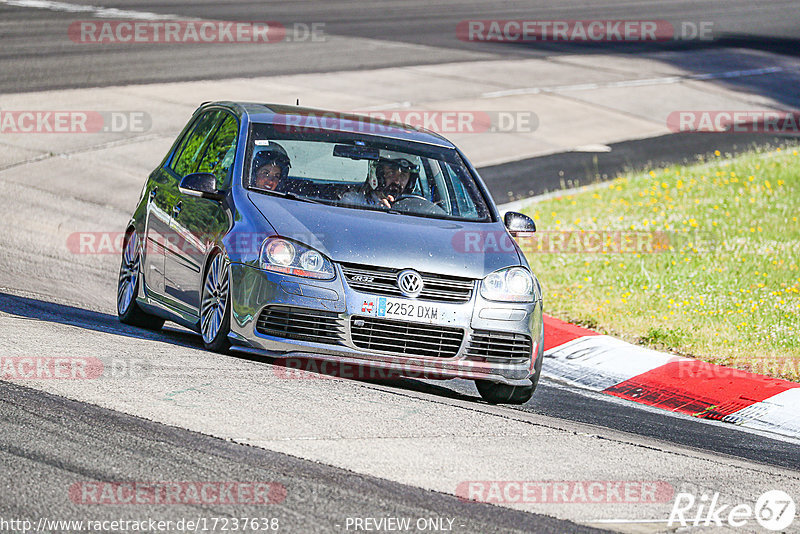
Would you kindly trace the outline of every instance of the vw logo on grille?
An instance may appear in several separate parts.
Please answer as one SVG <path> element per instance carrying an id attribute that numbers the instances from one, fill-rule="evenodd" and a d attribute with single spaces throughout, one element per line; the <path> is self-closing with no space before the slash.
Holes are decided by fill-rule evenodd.
<path id="1" fill-rule="evenodd" d="M 416 298 L 421 292 L 423 288 L 423 279 L 419 273 L 411 269 L 400 271 L 397 278 L 397 285 L 403 295 L 410 298 Z"/>

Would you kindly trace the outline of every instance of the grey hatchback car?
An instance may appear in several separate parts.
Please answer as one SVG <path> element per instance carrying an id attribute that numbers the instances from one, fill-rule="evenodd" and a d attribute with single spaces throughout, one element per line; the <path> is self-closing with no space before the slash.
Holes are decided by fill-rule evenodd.
<path id="1" fill-rule="evenodd" d="M 159 329 L 167 319 L 199 332 L 207 349 L 220 352 L 235 351 L 384 370 L 399 375 L 446 379 L 459 377 L 474 380 L 482 397 L 490 403 L 523 403 L 530 399 L 540 376 L 543 354 L 542 290 L 513 236 L 536 231 L 532 219 L 511 211 L 502 219 L 478 173 L 454 144 L 433 132 L 362 116 L 271 104 L 212 102 L 199 107 L 160 165 L 150 174 L 126 230 L 118 285 L 117 312 L 122 323 Z"/>

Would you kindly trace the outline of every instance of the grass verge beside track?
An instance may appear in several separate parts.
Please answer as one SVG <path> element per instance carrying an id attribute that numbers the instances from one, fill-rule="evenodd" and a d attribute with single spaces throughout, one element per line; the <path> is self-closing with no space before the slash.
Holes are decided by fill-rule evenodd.
<path id="1" fill-rule="evenodd" d="M 535 218 L 539 231 L 532 237 L 519 240 L 535 272 L 542 282 L 546 313 L 634 342 L 715 363 L 800 382 L 800 170 L 798 147 L 789 146 L 768 151 L 750 153 L 731 159 L 717 152 L 712 160 L 691 166 L 677 166 L 619 177 L 612 182 L 540 201 L 524 210 Z"/>

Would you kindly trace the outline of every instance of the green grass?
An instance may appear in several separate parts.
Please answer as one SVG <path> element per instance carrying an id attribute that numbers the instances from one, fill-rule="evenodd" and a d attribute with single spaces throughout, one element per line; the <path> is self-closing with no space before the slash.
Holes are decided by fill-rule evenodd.
<path id="1" fill-rule="evenodd" d="M 531 265 L 543 285 L 546 313 L 651 347 L 688 355 L 711 362 L 800 382 L 800 222 L 800 156 L 794 146 L 754 153 L 724 160 L 718 152 L 711 161 L 689 166 L 679 166 L 619 177 L 612 182 L 539 202 L 524 211 L 533 216 L 539 229 L 534 241 L 522 241 Z M 617 252 L 620 240 L 629 252 Z M 582 247 L 580 239 L 595 239 Z M 596 244 L 606 240 L 606 251 Z"/>

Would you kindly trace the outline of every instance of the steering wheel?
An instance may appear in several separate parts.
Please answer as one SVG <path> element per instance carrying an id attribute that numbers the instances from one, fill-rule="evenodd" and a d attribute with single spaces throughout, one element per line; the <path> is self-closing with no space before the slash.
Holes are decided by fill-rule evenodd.
<path id="1" fill-rule="evenodd" d="M 425 201 L 430 202 L 427 198 L 420 194 L 412 193 L 405 193 L 397 196 L 394 202 L 395 203 L 405 200 L 410 199 L 417 199 Z"/>
<path id="2" fill-rule="evenodd" d="M 430 214 L 437 215 L 446 213 L 444 209 L 436 205 L 422 195 L 410 193 L 406 193 L 398 196 L 392 206 L 394 208 L 398 208 L 413 213 Z"/>

